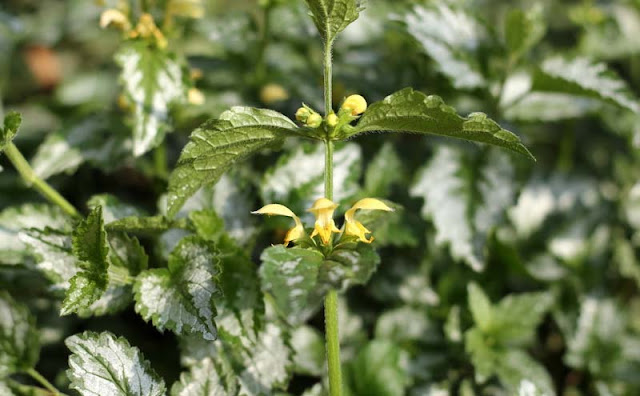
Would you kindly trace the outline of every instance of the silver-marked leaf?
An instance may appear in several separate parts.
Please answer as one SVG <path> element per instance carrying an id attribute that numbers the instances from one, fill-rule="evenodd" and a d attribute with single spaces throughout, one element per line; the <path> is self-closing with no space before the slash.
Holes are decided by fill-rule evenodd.
<path id="1" fill-rule="evenodd" d="M 171 396 L 218 396 L 235 395 L 237 391 L 237 381 L 230 366 L 222 359 L 218 359 L 207 357 L 191 367 L 189 372 L 181 374 L 180 381 L 175 383 L 172 387 L 171 392 Z"/>
<path id="2" fill-rule="evenodd" d="M 636 113 L 640 113 L 640 103 L 624 81 L 604 63 L 598 63 L 586 58 L 577 57 L 572 59 L 567 59 L 560 57 L 555 57 L 547 60 L 543 63 L 540 70 L 534 77 L 533 90 L 538 91 L 558 92 L 599 99 Z"/>
<path id="3" fill-rule="evenodd" d="M 428 96 L 411 88 L 407 88 L 388 96 L 384 100 L 372 104 L 360 119 L 354 129 L 349 131 L 345 137 L 351 137 L 362 133 L 375 131 L 402 132 L 439 135 L 488 144 L 508 149 L 521 154 L 531 159 L 535 159 L 528 150 L 521 142 L 517 135 L 500 127 L 496 122 L 490 119 L 483 113 L 472 113 L 466 119 L 460 116 L 438 96 Z"/>
<path id="4" fill-rule="evenodd" d="M 179 335 L 195 333 L 200 333 L 204 339 L 213 340 L 217 337 L 216 325 L 213 320 L 217 313 L 215 305 L 215 300 L 220 292 L 218 277 L 220 273 L 219 258 L 213 244 L 191 235 L 181 240 L 169 257 L 169 265 L 167 269 L 153 269 L 142 272 L 136 279 L 134 289 L 136 302 L 135 307 L 136 311 L 147 321 L 151 320 L 159 330 L 169 329 Z"/>
<path id="5" fill-rule="evenodd" d="M 0 394 L 7 396 L 17 396 L 9 386 L 4 380 L 0 379 Z"/>
<path id="6" fill-rule="evenodd" d="M 449 79 L 455 88 L 476 88 L 485 86 L 486 82 L 478 63 L 477 52 L 481 43 L 488 35 L 486 28 L 473 16 L 466 11 L 441 2 L 436 6 L 429 7 L 417 6 L 403 18 L 408 32 L 415 38 L 427 55 L 433 59 L 439 71 Z"/>
<path id="7" fill-rule="evenodd" d="M 307 325 L 303 325 L 293 330 L 291 337 L 291 346 L 295 352 L 294 361 L 294 371 L 299 374 L 322 377 L 325 366 L 325 350 L 324 339 L 322 333 L 313 327 Z"/>
<path id="8" fill-rule="evenodd" d="M 92 209 L 101 205 L 105 225 L 127 217 L 141 216 L 145 213 L 136 206 L 123 202 L 115 196 L 110 194 L 101 194 L 92 196 L 87 202 L 87 206 Z"/>
<path id="9" fill-rule="evenodd" d="M 322 38 L 326 41 L 332 43 L 337 35 L 345 29 L 350 24 L 355 21 L 358 17 L 362 7 L 362 0 L 305 0 L 311 11 L 311 16 Z"/>
<path id="10" fill-rule="evenodd" d="M 74 312 L 79 312 L 89 307 L 100 298 L 107 288 L 108 282 L 108 261 L 109 247 L 107 241 L 107 236 L 104 226 L 102 214 L 102 207 L 98 206 L 74 229 L 72 237 L 72 253 L 78 259 L 80 271 L 75 274 L 69 281 L 70 285 L 61 308 L 61 315 L 67 315 Z"/>
<path id="11" fill-rule="evenodd" d="M 113 334 L 106 332 L 100 333 L 87 332 L 72 336 L 66 339 L 65 343 L 72 353 L 69 358 L 69 368 L 67 374 L 71 382 L 70 387 L 84 396 L 164 396 L 166 392 L 166 387 L 164 382 L 153 370 L 138 348 L 131 346 L 126 339 L 120 337 L 116 338 Z"/>
<path id="12" fill-rule="evenodd" d="M 184 83 L 182 67 L 174 55 L 167 52 L 151 46 L 144 42 L 139 41 L 126 43 L 115 56 L 116 61 L 122 70 L 120 80 L 124 87 L 124 92 L 133 107 L 133 155 L 139 156 L 152 149 L 162 142 L 166 133 L 170 129 L 169 120 L 169 109 L 175 103 L 185 100 L 187 88 Z"/>
<path id="13" fill-rule="evenodd" d="M 353 286 L 366 284 L 376 270 L 380 262 L 380 258 L 373 247 L 371 245 L 362 243 L 346 244 L 336 247 L 324 261 L 319 274 L 319 281 L 325 287 L 327 285 L 340 291 L 344 291 Z"/>
<path id="14" fill-rule="evenodd" d="M 517 59 L 536 45 L 543 37 L 546 31 L 542 13 L 542 9 L 539 5 L 533 7 L 531 10 L 525 11 L 518 9 L 514 9 L 508 12 L 505 19 L 505 39 L 507 47 L 512 57 L 512 61 Z"/>
<path id="15" fill-rule="evenodd" d="M 437 150 L 430 162 L 421 170 L 410 191 L 411 196 L 424 198 L 423 217 L 432 219 L 436 229 L 436 243 L 449 245 L 450 252 L 453 258 L 464 261 L 477 271 L 484 270 L 486 245 L 489 232 L 502 221 L 505 210 L 512 205 L 515 195 L 513 183 L 513 170 L 508 155 L 498 151 L 491 151 L 485 156 L 478 157 L 476 152 L 470 156 L 462 150 L 441 145 Z"/>
<path id="16" fill-rule="evenodd" d="M 47 228 L 43 230 L 33 229 L 25 230 L 19 234 L 20 241 L 28 246 L 36 261 L 36 267 L 53 283 L 52 288 L 55 291 L 66 291 L 70 286 L 69 282 L 76 274 L 80 270 L 78 261 L 72 254 L 70 233 L 56 230 L 51 228 Z"/>
<path id="17" fill-rule="evenodd" d="M 272 295 L 280 314 L 284 316 L 290 324 L 300 324 L 312 313 L 316 310 L 322 299 L 317 296 L 318 280 L 318 274 L 324 259 L 322 254 L 314 250 L 299 248 L 286 248 L 282 245 L 277 245 L 264 250 L 261 256 L 262 264 L 260 271 L 260 276 L 262 280 L 262 287 L 264 291 Z"/>
<path id="18" fill-rule="evenodd" d="M 325 154 L 323 145 L 319 144 L 310 151 L 298 146 L 287 156 L 281 156 L 279 161 L 272 169 L 268 171 L 261 186 L 263 202 L 279 202 L 291 208 L 294 212 L 301 211 L 311 206 L 313 201 L 324 194 L 324 170 L 323 163 Z M 362 161 L 361 147 L 354 143 L 349 143 L 334 150 L 334 168 L 333 172 L 335 191 L 334 202 L 344 202 L 353 198 L 360 188 L 359 183 Z"/>
<path id="19" fill-rule="evenodd" d="M 39 335 L 35 324 L 35 320 L 27 307 L 22 304 L 17 302 L 5 291 L 0 291 L 0 379 L 16 372 L 25 371 L 34 367 L 38 360 L 40 347 L 39 342 Z"/>
<path id="20" fill-rule="evenodd" d="M 293 363 L 293 353 L 288 344 L 288 336 L 282 328 L 272 323 L 267 323 L 254 345 L 242 353 L 243 370 L 238 373 L 240 387 L 238 395 L 243 396 L 250 396 L 271 395 L 275 389 L 285 389 L 290 377 L 291 367 Z"/>
<path id="21" fill-rule="evenodd" d="M 167 212 L 170 217 L 174 216 L 187 199 L 195 193 L 202 186 L 213 184 L 235 163 L 262 149 L 282 143 L 283 138 L 294 133 L 297 127 L 293 121 L 281 114 L 270 110 L 241 107 L 235 107 L 223 113 L 220 118 L 208 121 L 193 132 L 188 143 L 183 150 L 176 168 L 171 174 L 169 182 L 169 194 L 167 200 Z"/>
<path id="22" fill-rule="evenodd" d="M 45 204 L 22 204 L 24 205 L 13 207 L 9 207 L 0 212 L 0 263 L 7 264 L 22 264 L 28 256 L 27 247 L 19 238 L 19 234 L 22 230 L 31 229 L 44 229 L 48 227 L 66 230 L 70 230 L 70 219 L 57 207 Z"/>
<path id="23" fill-rule="evenodd" d="M 49 134 L 39 147 L 35 155 L 30 161 L 35 172 L 38 176 L 44 179 L 59 173 L 73 173 L 81 164 L 88 162 L 101 168 L 109 170 L 122 165 L 124 161 L 130 156 L 131 148 L 131 138 L 123 135 L 119 130 L 114 131 L 114 127 L 108 118 L 93 115 L 89 118 L 83 119 L 60 130 Z"/>

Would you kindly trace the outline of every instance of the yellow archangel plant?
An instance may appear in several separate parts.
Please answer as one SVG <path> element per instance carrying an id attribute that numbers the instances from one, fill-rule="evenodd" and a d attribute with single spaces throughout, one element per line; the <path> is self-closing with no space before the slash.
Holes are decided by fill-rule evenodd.
<path id="1" fill-rule="evenodd" d="M 357 237 L 359 241 L 366 243 L 370 243 L 375 239 L 371 235 L 368 239 L 366 235 L 372 233 L 363 224 L 355 219 L 355 214 L 357 210 L 374 210 L 393 211 L 393 209 L 380 200 L 372 198 L 364 198 L 355 203 L 345 214 L 345 223 L 342 231 L 336 227 L 333 217 L 334 212 L 338 205 L 327 198 L 318 198 L 308 210 L 315 216 L 316 220 L 310 238 L 319 236 L 323 245 L 328 245 L 332 239 L 332 234 L 344 232 L 344 235 Z M 286 216 L 292 218 L 296 225 L 285 234 L 284 245 L 287 246 L 293 241 L 297 240 L 307 235 L 303 225 L 300 219 L 295 213 L 285 206 L 280 204 L 269 204 L 256 211 L 252 212 L 253 214 Z"/>

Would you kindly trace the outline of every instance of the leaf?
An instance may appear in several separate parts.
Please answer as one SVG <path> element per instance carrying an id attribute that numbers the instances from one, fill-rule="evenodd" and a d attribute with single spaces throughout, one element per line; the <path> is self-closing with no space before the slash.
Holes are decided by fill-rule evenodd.
<path id="1" fill-rule="evenodd" d="M 169 329 L 179 335 L 199 333 L 206 339 L 211 340 L 215 339 L 217 335 L 216 325 L 213 320 L 216 315 L 215 299 L 220 292 L 218 277 L 220 273 L 219 259 L 213 244 L 192 236 L 181 240 L 169 257 L 169 265 L 167 269 L 153 269 L 142 272 L 137 278 L 134 286 L 136 311 L 147 321 L 151 320 L 159 330 Z"/>
<path id="2" fill-rule="evenodd" d="M 5 291 L 0 291 L 0 378 L 19 372 L 23 372 L 34 367 L 38 360 L 39 356 L 40 346 L 38 330 L 35 325 L 35 320 L 26 306 L 16 301 Z"/>
<path id="3" fill-rule="evenodd" d="M 61 309 L 61 315 L 67 315 L 74 312 L 78 312 L 88 307 L 100 298 L 107 288 L 108 282 L 107 270 L 109 265 L 107 259 L 109 248 L 107 242 L 107 235 L 104 227 L 102 215 L 102 207 L 98 206 L 90 212 L 87 218 L 80 223 L 74 230 L 72 238 L 72 252 L 79 261 L 80 271 L 70 279 L 70 286 L 66 293 Z"/>
<path id="4" fill-rule="evenodd" d="M 311 11 L 311 17 L 319 32 L 321 37 L 328 42 L 332 44 L 338 34 L 343 31 L 346 27 L 357 19 L 362 8 L 361 0 L 305 0 Z"/>
<path id="5" fill-rule="evenodd" d="M 78 260 L 73 256 L 71 246 L 71 238 L 69 233 L 49 228 L 43 230 L 31 229 L 19 233 L 20 241 L 28 246 L 32 254 L 36 260 L 36 266 L 53 284 L 53 290 L 61 290 L 66 291 L 70 286 L 69 282 L 77 273 L 80 270 Z"/>
<path id="6" fill-rule="evenodd" d="M 475 323 L 483 332 L 489 331 L 493 322 L 493 310 L 491 302 L 488 297 L 480 287 L 475 283 L 471 283 L 467 286 L 468 294 L 468 304 Z"/>
<path id="7" fill-rule="evenodd" d="M 527 12 L 519 9 L 510 10 L 506 16 L 505 21 L 505 35 L 507 47 L 513 58 L 517 59 L 534 47 L 544 36 L 546 29 L 543 18 L 541 7 L 535 6 Z"/>
<path id="8" fill-rule="evenodd" d="M 467 119 L 456 114 L 454 109 L 446 105 L 440 97 L 432 95 L 428 96 L 411 88 L 407 88 L 386 97 L 383 101 L 372 104 L 360 119 L 355 128 L 347 134 L 346 138 L 352 137 L 362 133 L 375 131 L 398 132 L 409 132 L 423 134 L 431 134 L 490 144 L 496 146 L 502 147 L 521 154 L 531 159 L 535 159 L 516 135 L 511 132 L 501 128 L 496 122 L 490 119 L 483 113 L 471 113 Z"/>
<path id="9" fill-rule="evenodd" d="M 110 170 L 123 165 L 124 161 L 130 156 L 132 142 L 128 136 L 124 136 L 108 118 L 92 115 L 91 117 L 83 119 L 62 129 L 49 134 L 39 147 L 35 155 L 30 161 L 35 173 L 43 180 L 60 173 L 72 173 L 81 165 L 86 162 L 106 170 Z"/>
<path id="10" fill-rule="evenodd" d="M 5 147 L 11 143 L 17 132 L 19 128 L 22 121 L 22 118 L 20 114 L 16 112 L 10 112 L 5 116 L 4 120 L 4 124 L 2 128 L 0 128 L 0 154 L 4 151 Z"/>
<path id="11" fill-rule="evenodd" d="M 145 217 L 134 216 L 122 218 L 109 223 L 105 227 L 109 232 L 116 231 L 144 235 L 150 235 L 152 236 L 160 234 L 173 228 L 186 228 L 187 226 L 186 222 L 179 220 L 173 220 L 161 215 L 154 216 L 143 216 Z"/>
<path id="12" fill-rule="evenodd" d="M 324 145 L 318 144 L 311 150 L 299 146 L 291 151 L 290 155 L 281 156 L 276 165 L 267 172 L 261 185 L 261 194 L 264 202 L 279 202 L 289 207 L 295 212 L 309 208 L 317 197 L 324 196 L 324 167 L 320 165 L 324 162 Z M 334 152 L 334 184 L 335 188 L 334 201 L 338 203 L 350 200 L 358 193 L 362 162 L 362 155 L 360 147 L 354 143 L 349 143 L 341 147 L 339 145 Z"/>
<path id="13" fill-rule="evenodd" d="M 28 256 L 27 247 L 23 241 L 19 238 L 19 234 L 22 230 L 29 229 L 44 229 L 47 227 L 58 228 L 66 230 L 70 229 L 70 219 L 58 207 L 45 204 L 31 204 L 27 203 L 19 206 L 9 207 L 0 212 L 0 263 L 7 264 L 24 264 Z"/>
<path id="14" fill-rule="evenodd" d="M 356 285 L 363 285 L 367 283 L 377 268 L 380 263 L 380 258 L 373 247 L 368 244 L 356 243 L 354 244 L 344 244 L 335 248 L 324 261 L 319 273 L 319 279 L 321 283 L 329 285 L 330 287 L 344 292 L 349 288 Z"/>
<path id="15" fill-rule="evenodd" d="M 403 174 L 403 164 L 393 146 L 390 142 L 386 142 L 380 149 L 369 163 L 364 178 L 364 189 L 367 197 L 388 197 L 391 192 L 391 187 L 396 184 L 400 184 L 403 180 L 399 180 L 398 176 Z"/>
<path id="16" fill-rule="evenodd" d="M 543 62 L 540 71 L 534 75 L 533 90 L 538 91 L 557 92 L 599 99 L 636 113 L 640 113 L 640 105 L 637 99 L 629 89 L 626 83 L 603 63 L 598 63 L 582 57 L 567 59 L 560 57 L 554 57 Z"/>
<path id="17" fill-rule="evenodd" d="M 301 323 L 316 309 L 319 302 L 317 298 L 318 274 L 324 258 L 322 254 L 314 250 L 300 248 L 296 247 L 288 249 L 281 245 L 277 245 L 264 250 L 261 256 L 262 264 L 260 271 L 260 276 L 263 290 L 273 296 L 276 305 L 283 316 L 292 324 Z"/>
<path id="18" fill-rule="evenodd" d="M 254 396 L 269 394 L 276 388 L 285 389 L 289 380 L 293 357 L 293 353 L 287 344 L 288 337 L 282 328 L 272 323 L 267 323 L 256 342 L 242 354 L 242 362 L 245 368 L 238 373 L 238 378 L 240 386 L 239 395 Z"/>
<path id="19" fill-rule="evenodd" d="M 414 229 L 414 222 L 407 214 L 404 207 L 388 201 L 382 200 L 390 207 L 394 209 L 394 212 L 376 211 L 361 211 L 357 212 L 355 218 L 359 221 L 367 228 L 374 231 L 374 246 L 382 247 L 386 246 L 409 247 L 415 247 L 419 244 L 418 235 Z M 376 196 L 367 192 L 366 196 Z"/>
<path id="20" fill-rule="evenodd" d="M 422 197 L 425 203 L 422 209 L 423 218 L 431 218 L 436 229 L 436 244 L 441 245 L 448 244 L 451 256 L 455 259 L 464 261 L 477 271 L 482 271 L 485 266 L 488 236 L 492 229 L 502 222 L 505 210 L 513 203 L 515 193 L 513 183 L 513 170 L 508 155 L 498 151 L 491 151 L 485 155 L 478 153 L 469 155 L 462 150 L 440 145 L 429 163 L 420 171 L 416 180 L 409 191 L 413 197 Z"/>
<path id="21" fill-rule="evenodd" d="M 109 194 L 99 194 L 91 197 L 86 204 L 91 210 L 101 205 L 105 225 L 127 217 L 138 216 L 144 215 L 140 209 L 133 205 L 122 202 L 116 196 Z"/>
<path id="22" fill-rule="evenodd" d="M 291 344 L 292 348 L 295 352 L 293 368 L 295 373 L 305 375 L 321 377 L 323 374 L 325 366 L 325 350 L 324 339 L 321 333 L 316 329 L 307 325 L 303 325 L 293 330 L 291 337 Z"/>
<path id="23" fill-rule="evenodd" d="M 171 106 L 186 99 L 186 89 L 182 68 L 174 55 L 151 46 L 143 41 L 126 43 L 118 52 L 115 57 L 116 62 L 122 69 L 120 80 L 124 87 L 124 93 L 133 106 L 133 152 L 135 156 L 140 156 L 155 147 L 162 142 L 166 133 L 170 129 L 169 120 L 169 111 Z"/>
<path id="24" fill-rule="evenodd" d="M 491 333 L 504 344 L 521 344 L 530 342 L 534 338 L 536 328 L 539 326 L 545 314 L 549 311 L 554 300 L 554 296 L 549 292 L 540 292 L 536 293 L 529 293 L 511 294 L 503 298 L 493 309 L 491 325 Z"/>
<path id="25" fill-rule="evenodd" d="M 72 353 L 69 358 L 69 368 L 67 375 L 71 382 L 70 387 L 83 395 L 144 396 L 164 396 L 166 391 L 165 383 L 152 369 L 149 362 L 145 360 L 138 348 L 130 346 L 127 340 L 121 337 L 116 338 L 113 334 L 106 332 L 99 333 L 91 332 L 84 333 L 67 338 L 65 343 Z"/>
<path id="26" fill-rule="evenodd" d="M 181 374 L 180 381 L 175 383 L 172 387 L 171 392 L 171 396 L 212 396 L 235 395 L 237 391 L 237 384 L 231 368 L 227 365 L 221 364 L 222 360 L 220 359 L 205 358 L 192 367 L 188 373 Z"/>
<path id="27" fill-rule="evenodd" d="M 445 3 L 440 3 L 436 6 L 430 7 L 418 6 L 414 7 L 413 11 L 404 16 L 403 21 L 406 25 L 408 33 L 414 37 L 426 54 L 432 58 L 436 65 L 437 69 L 449 79 L 455 88 L 470 89 L 484 87 L 487 83 L 482 73 L 478 60 L 478 53 L 481 43 L 488 35 L 486 28 L 473 16 L 466 11 Z"/>
<path id="28" fill-rule="evenodd" d="M 347 367 L 345 379 L 353 395 L 386 396 L 401 395 L 406 394 L 406 389 L 409 384 L 408 374 L 403 364 L 404 359 L 402 350 L 390 341 L 384 340 L 373 340 L 360 350 L 356 357 Z"/>
<path id="29" fill-rule="evenodd" d="M 194 131 L 191 136 L 191 140 L 183 150 L 176 167 L 169 178 L 169 193 L 167 201 L 167 212 L 170 217 L 174 216 L 187 199 L 203 186 L 215 183 L 235 162 L 239 161 L 260 150 L 280 143 L 287 134 L 291 135 L 297 127 L 291 120 L 275 111 L 242 107 L 235 107 L 223 113 L 219 119 L 210 120 Z"/>

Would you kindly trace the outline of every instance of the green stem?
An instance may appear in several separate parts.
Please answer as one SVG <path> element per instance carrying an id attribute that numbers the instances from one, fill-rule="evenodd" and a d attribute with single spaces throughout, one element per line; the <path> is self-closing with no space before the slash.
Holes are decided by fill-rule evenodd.
<path id="1" fill-rule="evenodd" d="M 50 382 L 34 369 L 33 368 L 26 370 L 26 373 L 30 375 L 33 379 L 40 383 L 43 387 L 50 391 L 53 395 L 58 396 L 64 395 L 54 387 Z"/>
<path id="2" fill-rule="evenodd" d="M 47 183 L 36 175 L 34 171 L 19 150 L 13 143 L 9 143 L 5 148 L 4 153 L 12 163 L 27 185 L 34 188 L 42 194 L 47 199 L 52 203 L 60 207 L 65 212 L 71 216 L 76 217 L 81 217 L 78 211 L 63 197 Z"/>
<path id="3" fill-rule="evenodd" d="M 157 176 L 164 179 L 168 176 L 168 168 L 167 161 L 166 146 L 164 142 L 163 142 L 153 151 L 154 168 Z"/>
<path id="4" fill-rule="evenodd" d="M 325 328 L 326 346 L 329 380 L 329 388 L 330 396 L 342 396 L 342 380 L 339 337 L 338 312 L 338 295 L 336 290 L 330 290 L 325 297 Z M 324 86 L 325 114 L 328 115 L 332 110 L 332 43 L 328 41 L 325 43 L 324 56 Z M 328 136 L 325 140 L 325 172 L 324 176 L 325 188 L 325 198 L 333 200 L 333 154 L 334 144 Z"/>

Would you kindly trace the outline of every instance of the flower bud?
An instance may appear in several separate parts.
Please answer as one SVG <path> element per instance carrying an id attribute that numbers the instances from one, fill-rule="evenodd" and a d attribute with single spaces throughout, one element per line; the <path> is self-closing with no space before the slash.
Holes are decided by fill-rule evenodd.
<path id="1" fill-rule="evenodd" d="M 360 95 L 352 95 L 347 97 L 340 108 L 345 109 L 349 109 L 352 116 L 356 116 L 362 114 L 367 108 L 367 103 L 365 99 Z"/>
<path id="2" fill-rule="evenodd" d="M 306 107 L 302 107 L 297 110 L 297 111 L 295 115 L 296 119 L 297 120 L 305 124 L 308 118 L 312 113 L 312 111 Z"/>
<path id="3" fill-rule="evenodd" d="M 328 126 L 332 128 L 336 126 L 338 122 L 338 118 L 335 113 L 333 113 L 333 112 L 329 114 L 326 119 L 327 123 Z"/>
<path id="4" fill-rule="evenodd" d="M 262 88 L 260 92 L 260 98 L 262 102 L 266 104 L 270 104 L 283 101 L 289 99 L 289 94 L 285 88 L 278 84 L 269 83 Z"/>
<path id="5" fill-rule="evenodd" d="M 202 105 L 205 101 L 205 97 L 203 93 L 199 90 L 195 88 L 190 88 L 188 91 L 188 103 L 192 104 L 193 105 Z"/>
<path id="6" fill-rule="evenodd" d="M 321 116 L 317 113 L 314 112 L 307 118 L 306 125 L 311 128 L 317 128 L 321 125 L 323 120 Z"/>

